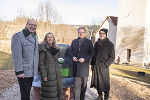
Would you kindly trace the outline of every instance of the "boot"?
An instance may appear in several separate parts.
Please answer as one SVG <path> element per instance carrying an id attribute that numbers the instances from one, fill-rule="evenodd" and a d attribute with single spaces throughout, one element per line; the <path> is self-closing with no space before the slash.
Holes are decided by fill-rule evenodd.
<path id="1" fill-rule="evenodd" d="M 109 91 L 105 91 L 104 94 L 104 100 L 108 100 L 109 96 Z"/>
<path id="2" fill-rule="evenodd" d="M 96 100 L 103 100 L 102 92 L 100 91 L 98 91 L 99 96 L 98 97 Z"/>
<path id="3" fill-rule="evenodd" d="M 103 97 L 101 96 L 97 96 L 99 97 L 95 100 L 103 100 Z"/>

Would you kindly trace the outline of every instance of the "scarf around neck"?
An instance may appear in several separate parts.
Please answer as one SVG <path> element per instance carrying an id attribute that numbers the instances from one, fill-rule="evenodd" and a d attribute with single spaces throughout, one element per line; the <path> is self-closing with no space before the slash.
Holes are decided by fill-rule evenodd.
<path id="1" fill-rule="evenodd" d="M 101 46 L 102 46 L 104 42 L 108 40 L 107 36 L 106 38 L 103 39 L 103 40 L 99 38 L 98 41 L 98 45 Z"/>
<path id="2" fill-rule="evenodd" d="M 36 32 L 33 33 L 33 34 L 28 31 L 27 27 L 26 29 L 25 27 L 22 31 L 25 37 L 30 36 L 28 35 L 32 34 L 33 38 L 34 37 L 36 36 Z"/>

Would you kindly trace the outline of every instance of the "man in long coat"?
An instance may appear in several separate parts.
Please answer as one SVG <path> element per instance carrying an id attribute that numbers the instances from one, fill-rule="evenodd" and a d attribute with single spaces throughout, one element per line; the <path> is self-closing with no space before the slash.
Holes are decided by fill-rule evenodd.
<path id="1" fill-rule="evenodd" d="M 84 100 L 85 96 L 85 94 L 87 86 L 87 82 L 89 74 L 89 63 L 90 59 L 94 56 L 94 51 L 93 46 L 91 40 L 90 40 L 85 37 L 86 35 L 86 29 L 84 27 L 80 27 L 79 29 L 78 27 L 78 38 L 72 41 L 71 48 L 70 46 L 71 56 L 73 60 L 73 69 L 74 85 L 74 96 L 75 100 Z"/>
<path id="2" fill-rule="evenodd" d="M 98 100 L 103 100 L 102 94 L 104 91 L 104 100 L 108 100 L 109 97 L 110 83 L 109 71 L 109 67 L 114 60 L 115 59 L 115 55 L 114 46 L 112 42 L 107 38 L 107 35 L 108 29 L 104 29 L 104 28 L 99 31 L 100 38 L 96 41 L 96 42 L 94 46 L 95 55 L 94 56 L 91 61 L 92 69 L 92 73 L 91 88 L 93 87 L 97 89 L 99 96 L 97 99 Z"/>

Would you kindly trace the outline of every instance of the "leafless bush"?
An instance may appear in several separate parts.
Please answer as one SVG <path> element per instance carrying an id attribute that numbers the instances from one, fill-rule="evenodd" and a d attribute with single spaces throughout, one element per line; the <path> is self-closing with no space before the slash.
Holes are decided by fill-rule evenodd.
<path id="1" fill-rule="evenodd" d="M 5 30 L 7 26 L 6 22 L 0 21 L 0 39 L 6 39 L 6 35 Z"/>

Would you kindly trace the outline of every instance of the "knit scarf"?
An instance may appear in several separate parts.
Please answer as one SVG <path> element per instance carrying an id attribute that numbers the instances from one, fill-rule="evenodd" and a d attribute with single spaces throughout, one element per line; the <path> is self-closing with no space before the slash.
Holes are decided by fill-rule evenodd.
<path id="1" fill-rule="evenodd" d="M 97 42 L 98 42 L 98 46 L 101 47 L 102 46 L 104 42 L 108 40 L 107 36 L 106 38 L 102 40 L 99 38 Z"/>
<path id="2" fill-rule="evenodd" d="M 32 33 L 34 34 L 30 33 L 29 30 L 26 28 L 25 27 L 22 31 L 25 37 L 30 36 L 28 35 L 32 34 L 33 38 L 34 37 L 36 36 L 36 32 Z"/>
<path id="3" fill-rule="evenodd" d="M 54 54 L 54 56 L 60 51 L 52 46 L 50 46 L 50 50 L 53 56 Z"/>

